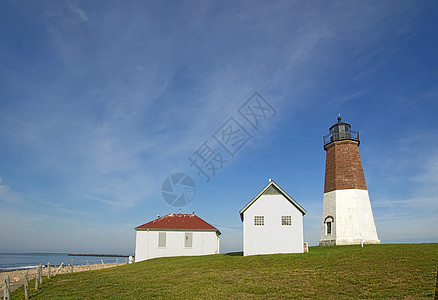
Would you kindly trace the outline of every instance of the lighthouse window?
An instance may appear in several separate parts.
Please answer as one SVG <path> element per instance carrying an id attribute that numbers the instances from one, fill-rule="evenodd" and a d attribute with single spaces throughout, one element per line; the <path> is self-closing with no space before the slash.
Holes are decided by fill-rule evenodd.
<path id="1" fill-rule="evenodd" d="M 281 219 L 282 225 L 286 226 L 290 226 L 292 225 L 291 222 L 291 216 L 282 216 Z"/>
<path id="2" fill-rule="evenodd" d="M 264 224 L 264 216 L 254 216 L 254 225 L 259 226 L 263 226 Z"/>
<path id="3" fill-rule="evenodd" d="M 326 223 L 327 227 L 327 234 L 331 234 L 331 228 L 332 222 L 328 222 Z"/>
<path id="4" fill-rule="evenodd" d="M 328 235 L 332 233 L 332 225 L 333 225 L 332 223 L 334 222 L 334 218 L 332 216 L 328 216 L 324 219 L 325 229 L 325 234 Z"/>

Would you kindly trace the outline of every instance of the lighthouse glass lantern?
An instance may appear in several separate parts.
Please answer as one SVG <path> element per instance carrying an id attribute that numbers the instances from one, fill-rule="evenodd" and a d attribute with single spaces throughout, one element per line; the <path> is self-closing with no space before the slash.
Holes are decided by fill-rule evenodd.
<path id="1" fill-rule="evenodd" d="M 360 144 L 359 137 L 359 132 L 351 130 L 351 125 L 347 123 L 341 121 L 341 117 L 339 115 L 337 119 L 339 121 L 329 128 L 330 133 L 329 134 L 329 135 L 324 136 L 324 146 L 332 142 L 344 140 L 352 140 L 356 141 Z"/>

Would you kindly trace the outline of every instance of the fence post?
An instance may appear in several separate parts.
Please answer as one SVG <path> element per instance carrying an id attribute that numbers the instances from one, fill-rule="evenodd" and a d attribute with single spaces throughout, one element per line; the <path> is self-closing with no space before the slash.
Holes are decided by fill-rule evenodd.
<path id="1" fill-rule="evenodd" d="M 64 263 L 63 261 L 60 266 L 58 268 L 54 275 L 55 276 L 56 276 L 62 267 Z"/>
<path id="2" fill-rule="evenodd" d="M 47 278 L 50 279 L 51 279 L 51 273 L 50 266 L 50 262 L 48 262 L 48 269 Z"/>
<path id="3" fill-rule="evenodd" d="M 4 278 L 4 298 L 5 300 L 9 300 L 11 299 L 10 290 L 10 280 L 8 275 L 5 275 Z"/>
<path id="4" fill-rule="evenodd" d="M 39 283 L 41 286 L 42 282 L 42 264 L 40 264 L 38 270 Z"/>
<path id="5" fill-rule="evenodd" d="M 71 263 L 71 273 L 75 272 L 74 271 L 74 261 L 72 258 Z"/>
<path id="6" fill-rule="evenodd" d="M 35 275 L 35 291 L 39 290 L 38 289 L 39 273 L 39 267 L 37 267 L 37 271 Z"/>
<path id="7" fill-rule="evenodd" d="M 126 257 L 125 260 L 125 264 L 129 263 L 128 262 Z"/>
<path id="8" fill-rule="evenodd" d="M 29 290 L 28 275 L 28 271 L 25 272 L 24 290 L 24 296 L 25 300 L 28 300 L 29 298 Z"/>

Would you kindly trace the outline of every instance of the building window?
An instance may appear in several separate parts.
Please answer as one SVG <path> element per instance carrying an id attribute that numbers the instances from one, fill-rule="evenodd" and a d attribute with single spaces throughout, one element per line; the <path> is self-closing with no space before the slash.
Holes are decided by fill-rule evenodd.
<path id="1" fill-rule="evenodd" d="M 333 230 L 334 222 L 334 218 L 332 216 L 328 216 L 324 219 L 325 229 L 325 234 L 327 235 L 331 235 Z"/>
<path id="2" fill-rule="evenodd" d="M 281 224 L 285 226 L 291 226 L 292 224 L 291 220 L 291 216 L 282 216 L 281 219 Z"/>
<path id="3" fill-rule="evenodd" d="M 254 225 L 259 226 L 263 226 L 264 224 L 264 216 L 254 216 Z"/>
<path id="4" fill-rule="evenodd" d="M 185 233 L 185 240 L 184 247 L 189 248 L 191 248 L 192 247 L 193 233 Z"/>
<path id="5" fill-rule="evenodd" d="M 158 247 L 163 248 L 167 247 L 166 246 L 166 232 L 159 232 L 158 241 Z"/>

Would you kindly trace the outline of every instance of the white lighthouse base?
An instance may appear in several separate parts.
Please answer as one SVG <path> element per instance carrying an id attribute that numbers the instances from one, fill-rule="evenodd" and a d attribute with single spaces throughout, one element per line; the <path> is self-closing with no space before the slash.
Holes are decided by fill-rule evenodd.
<path id="1" fill-rule="evenodd" d="M 323 210 L 322 229 L 320 244 L 321 246 L 336 245 L 373 244 L 381 244 L 378 238 L 372 211 L 368 191 L 357 189 L 348 189 L 346 190 L 337 190 L 325 193 L 324 194 Z"/>

